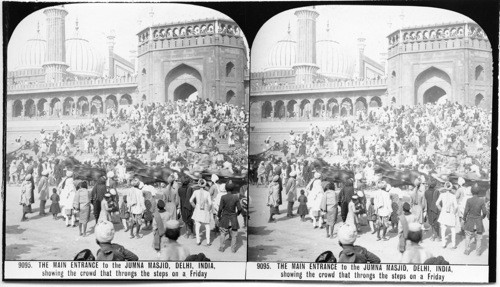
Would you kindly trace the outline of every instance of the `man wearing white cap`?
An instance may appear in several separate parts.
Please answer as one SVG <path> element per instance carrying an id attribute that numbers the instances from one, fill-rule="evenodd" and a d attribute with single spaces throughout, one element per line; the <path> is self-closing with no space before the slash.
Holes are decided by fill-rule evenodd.
<path id="1" fill-rule="evenodd" d="M 309 193 L 307 196 L 311 203 L 309 214 L 313 221 L 313 228 L 317 228 L 323 225 L 323 219 L 320 214 L 321 204 L 323 196 L 324 191 L 321 182 L 321 174 L 315 171 L 314 177 L 305 189 L 309 191 Z M 317 218 L 319 218 L 319 225 L 317 225 Z"/>
<path id="2" fill-rule="evenodd" d="M 65 218 L 66 222 L 67 227 L 71 226 L 69 221 L 71 217 L 71 225 L 75 228 L 75 217 L 73 209 L 73 203 L 76 190 L 73 179 L 73 171 L 66 171 L 66 177 L 59 186 L 59 190 L 61 190 L 60 197 L 60 202 L 62 213 Z"/>
<path id="3" fill-rule="evenodd" d="M 337 234 L 342 250 L 339 254 L 338 263 L 366 263 L 379 264 L 381 261 L 379 257 L 369 251 L 365 248 L 360 246 L 354 245 L 355 240 L 356 242 L 357 234 L 356 227 L 352 226 L 348 224 L 343 224 L 339 229 Z"/>
<path id="4" fill-rule="evenodd" d="M 285 187 L 285 193 L 287 196 L 287 200 L 288 204 L 287 209 L 287 217 L 293 217 L 293 207 L 294 203 L 297 199 L 296 182 L 296 174 L 293 170 L 290 174 L 290 176 L 287 181 Z"/>
<path id="5" fill-rule="evenodd" d="M 106 221 L 100 221 L 96 226 L 94 232 L 96 236 L 96 241 L 100 248 L 97 252 L 96 256 L 96 260 L 101 261 L 138 261 L 138 256 L 126 249 L 122 246 L 111 242 L 113 240 L 115 232 L 114 227 L 112 222 Z"/>
<path id="6" fill-rule="evenodd" d="M 390 239 L 386 237 L 387 229 L 389 225 L 389 216 L 392 210 L 391 206 L 393 201 L 391 201 L 389 192 L 387 190 L 387 184 L 384 180 L 379 183 L 379 188 L 374 194 L 374 200 L 375 210 L 377 214 L 376 229 L 377 227 L 377 241 L 382 239 L 386 240 Z M 380 234 L 381 229 L 382 231 L 382 238 Z"/>

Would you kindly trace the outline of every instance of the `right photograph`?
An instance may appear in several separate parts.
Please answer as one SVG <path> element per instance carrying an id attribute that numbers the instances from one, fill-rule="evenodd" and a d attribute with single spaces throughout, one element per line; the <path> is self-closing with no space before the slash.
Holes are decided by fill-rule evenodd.
<path id="1" fill-rule="evenodd" d="M 248 262 L 312 262 L 450 264 L 488 265 L 491 162 L 493 70 L 492 50 L 488 37 L 480 26 L 469 18 L 456 12 L 431 7 L 326 5 L 305 7 L 282 12 L 265 23 L 258 33 L 251 48 L 249 178 Z"/>

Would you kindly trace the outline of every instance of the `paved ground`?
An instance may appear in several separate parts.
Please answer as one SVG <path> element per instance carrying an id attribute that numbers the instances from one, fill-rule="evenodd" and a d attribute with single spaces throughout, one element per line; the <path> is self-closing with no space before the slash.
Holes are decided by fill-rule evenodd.
<path id="1" fill-rule="evenodd" d="M 6 260 L 71 260 L 80 251 L 88 248 L 95 254 L 98 249 L 93 232 L 94 220 L 92 216 L 89 224 L 90 234 L 86 237 L 79 237 L 78 227 L 66 227 L 63 216 L 59 215 L 59 219 L 55 221 L 51 215 L 39 217 L 39 200 L 32 205 L 33 213 L 28 215 L 29 221 L 21 222 L 22 208 L 19 204 L 20 186 L 6 186 L 6 223 L 5 236 Z M 226 249 L 224 253 L 218 252 L 220 236 L 211 233 L 212 246 L 207 247 L 204 232 L 202 234 L 202 243 L 199 247 L 193 238 L 186 239 L 182 235 L 179 242 L 187 247 L 191 254 L 203 253 L 213 261 L 246 261 L 247 234 L 245 229 L 240 229 L 238 234 L 237 247 L 237 253 L 232 253 L 229 247 L 230 242 L 226 240 Z M 138 255 L 140 260 L 157 260 L 156 253 L 152 246 L 153 238 L 153 231 L 140 231 L 145 236 L 141 239 L 129 239 L 129 232 L 125 233 L 122 224 L 115 224 L 116 233 L 113 242 L 120 244 Z M 239 216 L 240 226 L 244 223 L 241 216 Z M 50 206 L 50 199 L 46 207 L 46 213 Z"/>
<path id="2" fill-rule="evenodd" d="M 248 231 L 249 235 L 248 261 L 286 261 L 313 262 L 319 254 L 327 250 L 331 250 L 337 258 L 341 248 L 338 244 L 338 238 L 326 238 L 326 229 L 313 229 L 311 218 L 303 223 L 298 216 L 291 218 L 286 218 L 286 205 L 280 205 L 280 214 L 274 217 L 278 221 L 268 224 L 269 212 L 267 201 L 268 188 L 262 187 L 250 186 L 250 206 L 249 212 L 250 218 Z M 463 236 L 457 235 L 457 249 L 443 249 L 440 244 L 429 240 L 430 233 L 426 232 L 422 245 L 435 256 L 441 255 L 452 264 L 488 264 L 488 249 L 484 250 L 481 256 L 476 256 L 474 252 L 467 256 L 463 254 L 465 244 Z M 376 235 L 371 233 L 368 226 L 365 226 L 355 244 L 366 248 L 380 257 L 383 263 L 396 263 L 400 261 L 401 256 L 397 248 L 398 239 L 396 233 L 387 233 L 391 240 L 385 241 L 376 241 Z M 342 224 L 339 214 L 334 234 Z M 484 242 L 488 242 L 489 232 L 483 237 Z M 298 202 L 294 207 L 294 215 L 297 211 Z M 485 219 L 485 226 L 489 226 L 489 221 Z M 486 247 L 487 243 L 482 245 Z"/>

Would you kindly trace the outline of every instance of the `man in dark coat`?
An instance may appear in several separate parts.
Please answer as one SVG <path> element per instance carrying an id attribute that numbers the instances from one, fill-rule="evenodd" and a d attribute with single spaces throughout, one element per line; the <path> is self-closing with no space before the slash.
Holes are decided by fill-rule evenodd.
<path id="1" fill-rule="evenodd" d="M 29 200 L 32 205 L 34 202 L 34 189 L 35 185 L 34 178 L 34 163 L 32 158 L 28 159 L 28 164 L 26 168 L 26 175 L 31 175 L 30 182 L 31 180 L 31 188 L 30 192 L 31 196 Z"/>
<path id="2" fill-rule="evenodd" d="M 347 217 L 348 211 L 348 206 L 354 194 L 354 190 L 353 183 L 352 179 L 348 179 L 345 183 L 343 188 L 341 190 L 339 195 L 339 199 L 341 204 L 341 217 L 343 221 L 344 222 L 345 222 Z"/>
<path id="3" fill-rule="evenodd" d="M 428 222 L 431 227 L 432 233 L 431 240 L 436 240 L 440 241 L 440 227 L 438 221 L 437 222 L 440 212 L 441 211 L 437 208 L 436 203 L 440 193 L 436 188 L 436 182 L 432 181 L 429 186 L 429 188 L 425 191 L 424 195 L 426 202 L 426 209 Z"/>
<path id="4" fill-rule="evenodd" d="M 190 199 L 193 193 L 193 188 L 189 185 L 190 181 L 189 177 L 185 176 L 182 179 L 182 184 L 178 190 L 178 194 L 180 202 L 180 211 L 182 220 L 186 227 L 186 233 L 185 235 L 188 239 L 191 234 L 194 239 L 194 230 L 193 232 L 194 225 L 194 221 L 192 220 L 192 216 L 194 211 L 194 207 L 190 204 Z"/>
<path id="5" fill-rule="evenodd" d="M 101 210 L 101 203 L 104 198 L 104 197 L 107 192 L 106 181 L 104 177 L 102 177 L 98 179 L 97 183 L 92 190 L 91 195 L 91 202 L 94 208 L 94 217 L 96 221 L 96 225 L 97 224 Z"/>
<path id="6" fill-rule="evenodd" d="M 225 241 L 228 234 L 231 238 L 231 250 L 234 254 L 236 250 L 237 232 L 239 228 L 239 225 L 237 217 L 242 212 L 242 208 L 240 202 L 238 193 L 234 184 L 230 183 L 226 185 L 227 194 L 222 196 L 217 215 L 219 219 L 219 228 L 221 233 L 220 240 L 220 244 L 219 251 L 224 253 Z"/>
<path id="7" fill-rule="evenodd" d="M 484 228 L 483 221 L 487 214 L 487 211 L 484 198 L 481 198 L 478 196 L 479 192 L 479 186 L 476 184 L 472 187 L 471 192 L 473 196 L 467 200 L 465 207 L 464 214 L 464 220 L 465 222 L 464 227 L 466 236 L 465 241 L 465 249 L 464 254 L 468 255 L 471 251 L 472 247 L 472 240 L 475 236 L 476 242 L 476 255 L 480 256 L 482 247 L 482 236 L 485 230 Z"/>

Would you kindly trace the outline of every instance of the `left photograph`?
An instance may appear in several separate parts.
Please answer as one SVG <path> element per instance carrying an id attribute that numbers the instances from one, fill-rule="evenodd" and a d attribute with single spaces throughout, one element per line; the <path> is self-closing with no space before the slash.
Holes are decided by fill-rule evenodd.
<path id="1" fill-rule="evenodd" d="M 247 208 L 249 52 L 245 36 L 236 22 L 218 11 L 193 5 L 175 4 L 97 4 L 90 3 L 48 7 L 31 14 L 18 24 L 7 45 L 7 85 L 5 115 L 5 260 L 86 260 L 231 261 L 247 261 Z"/>

